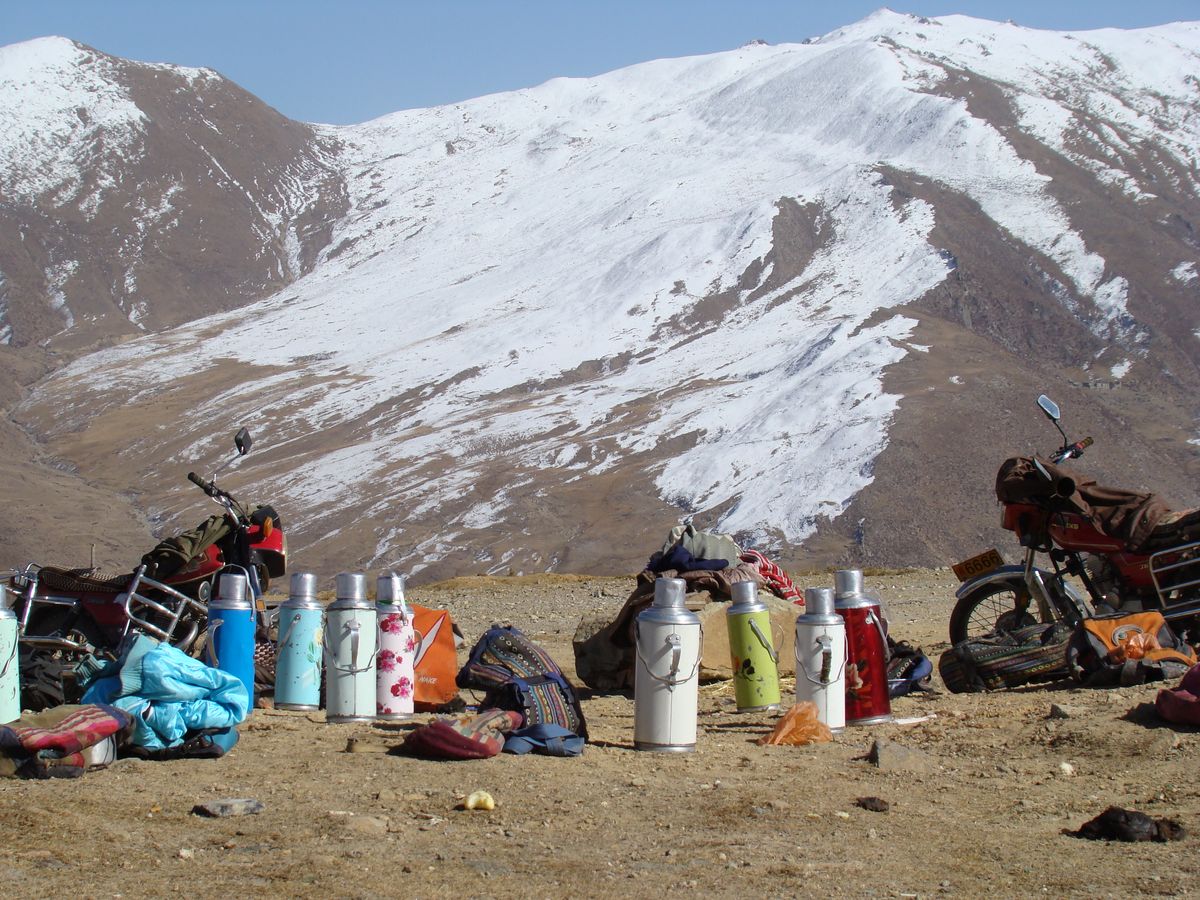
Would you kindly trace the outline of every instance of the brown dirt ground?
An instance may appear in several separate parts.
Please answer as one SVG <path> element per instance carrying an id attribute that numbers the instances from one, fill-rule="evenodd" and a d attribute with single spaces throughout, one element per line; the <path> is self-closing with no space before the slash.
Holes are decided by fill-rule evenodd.
<path id="1" fill-rule="evenodd" d="M 648 897 L 689 890 L 705 896 L 1077 896 L 1184 895 L 1198 891 L 1200 795 L 1195 779 L 1200 733 L 1159 723 L 1152 711 L 1157 685 L 1105 690 L 1054 684 L 980 695 L 923 694 L 894 701 L 897 716 L 937 715 L 923 724 L 850 728 L 829 743 L 799 748 L 757 746 L 774 722 L 770 714 L 737 714 L 727 682 L 701 688 L 699 747 L 689 756 L 639 752 L 632 748 L 633 699 L 617 694 L 583 699 L 593 739 L 580 759 L 506 756 L 475 762 L 427 762 L 387 753 L 414 724 L 326 725 L 322 715 L 257 709 L 243 727 L 240 744 L 220 761 L 122 761 L 73 781 L 8 781 L 0 784 L 0 813 L 7 838 L 0 853 L 10 896 L 314 896 Z M 633 578 L 540 577 L 460 579 L 410 591 L 411 600 L 451 610 L 470 645 L 492 620 L 509 620 L 541 643 L 572 673 L 571 634 L 582 615 L 617 611 L 634 585 Z M 887 603 L 895 636 L 919 643 L 934 660 L 944 648 L 954 583 L 949 571 L 920 571 L 868 577 Z M 1090 842 L 1064 835 L 1112 804 L 1176 819 L 1189 831 L 1185 841 L 1167 844 Z M 916 769 L 886 771 L 860 760 L 877 737 L 921 752 Z M 234 797 L 256 798 L 267 806 L 259 816 L 205 820 L 189 813 L 195 803 Z M 499 804 L 492 812 L 458 810 L 464 794 L 488 789 Z M 870 812 L 855 805 L 866 795 L 888 800 L 888 812 Z M 1052 702 L 1068 708 L 1069 719 L 1048 719 Z M 349 737 L 380 752 L 345 752 Z M 803 586 L 829 582 L 823 575 L 797 579 Z"/>

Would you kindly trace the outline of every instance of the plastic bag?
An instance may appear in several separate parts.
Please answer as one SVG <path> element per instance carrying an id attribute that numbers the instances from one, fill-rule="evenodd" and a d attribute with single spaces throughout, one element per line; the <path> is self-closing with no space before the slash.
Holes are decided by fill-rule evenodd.
<path id="1" fill-rule="evenodd" d="M 1145 658 L 1148 652 L 1163 649 L 1154 634 L 1147 632 L 1137 632 L 1119 643 L 1121 644 L 1108 654 L 1110 661 L 1117 663 L 1122 663 L 1127 660 L 1136 660 Z"/>
<path id="2" fill-rule="evenodd" d="M 801 746 L 813 743 L 828 742 L 832 740 L 832 733 L 828 726 L 820 721 L 816 704 L 810 701 L 802 701 L 792 706 L 779 721 L 771 734 L 759 739 L 757 743 L 761 745 L 780 745 Z"/>

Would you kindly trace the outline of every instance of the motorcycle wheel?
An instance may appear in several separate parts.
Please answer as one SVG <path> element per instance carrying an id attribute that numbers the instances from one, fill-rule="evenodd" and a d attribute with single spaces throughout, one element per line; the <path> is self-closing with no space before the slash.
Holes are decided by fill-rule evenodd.
<path id="1" fill-rule="evenodd" d="M 54 648 L 31 647 L 22 645 L 19 652 L 19 665 L 21 700 L 21 708 L 38 711 L 79 700 L 83 692 L 73 677 L 72 668 L 85 657 L 84 653 Z M 55 609 L 37 613 L 30 619 L 26 634 L 49 637 L 63 637 L 94 647 L 96 656 L 112 658 L 112 654 L 102 652 L 106 639 L 98 626 L 86 619 L 78 618 L 70 609 Z"/>
<path id="2" fill-rule="evenodd" d="M 950 618 L 949 630 L 951 643 L 955 644 L 991 633 L 1010 631 L 1037 623 L 1037 618 L 1029 612 L 1028 595 L 1024 585 L 1010 582 L 984 585 L 962 597 L 956 604 Z"/>

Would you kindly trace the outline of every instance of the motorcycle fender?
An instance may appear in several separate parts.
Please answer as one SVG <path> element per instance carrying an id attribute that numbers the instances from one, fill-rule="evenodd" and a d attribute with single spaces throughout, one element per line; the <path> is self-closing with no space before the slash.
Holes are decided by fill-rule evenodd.
<path id="1" fill-rule="evenodd" d="M 960 600 L 980 587 L 1004 583 L 1011 583 L 1021 588 L 1025 588 L 1025 567 L 1021 565 L 1005 565 L 975 577 L 961 584 L 956 593 L 956 600 Z M 1051 578 L 1053 574 L 1039 569 L 1044 579 Z"/>

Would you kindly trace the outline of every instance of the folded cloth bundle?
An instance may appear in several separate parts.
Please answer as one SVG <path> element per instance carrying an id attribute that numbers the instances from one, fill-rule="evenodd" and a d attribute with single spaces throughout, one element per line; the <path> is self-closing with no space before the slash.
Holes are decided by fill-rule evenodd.
<path id="1" fill-rule="evenodd" d="M 525 719 L 520 712 L 497 709 L 486 709 L 476 715 L 447 719 L 440 719 L 409 732 L 401 746 L 405 753 L 431 759 L 482 759 L 498 755 L 504 747 L 506 734 L 521 726 Z"/>
<path id="2" fill-rule="evenodd" d="M 1157 694 L 1155 704 L 1157 712 L 1162 718 L 1175 724 L 1200 725 L 1200 663 L 1188 670 L 1176 688 L 1160 690 Z"/>
<path id="3" fill-rule="evenodd" d="M 0 775 L 38 778 L 61 777 L 77 777 L 89 768 L 105 765 L 115 757 L 115 750 L 127 737 L 133 721 L 131 714 L 119 708 L 102 704 L 63 705 L 36 713 L 28 713 L 13 723 L 0 727 Z"/>

